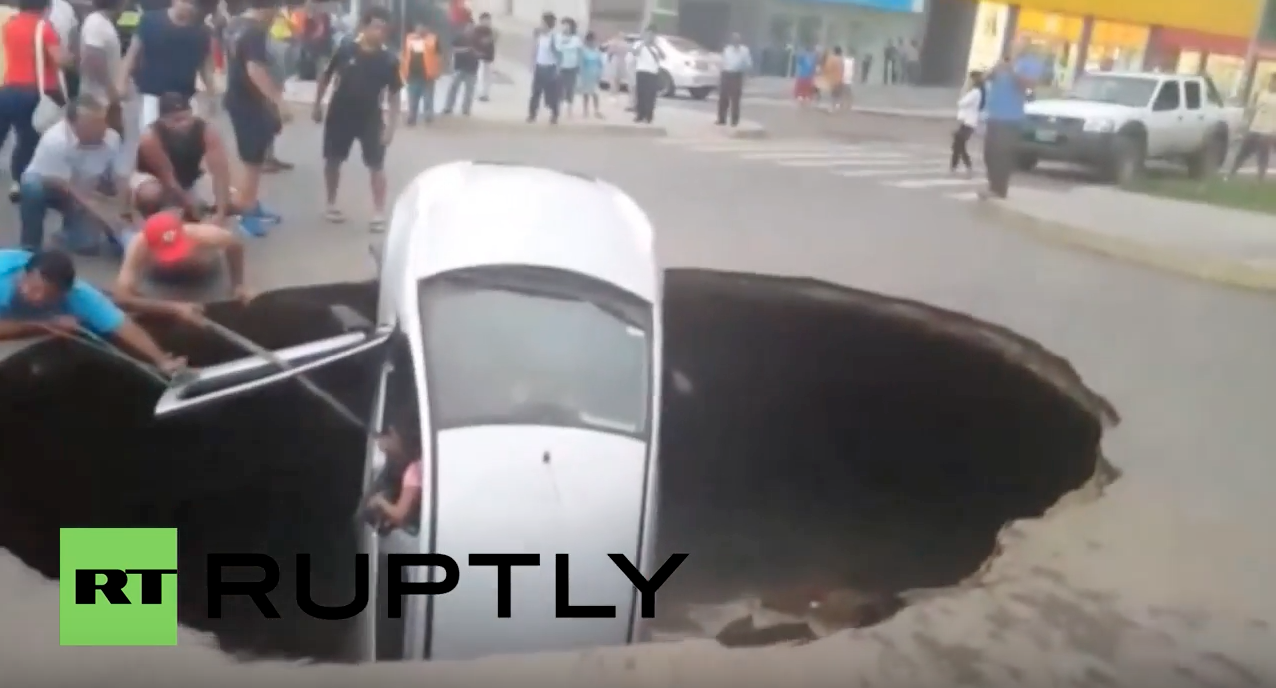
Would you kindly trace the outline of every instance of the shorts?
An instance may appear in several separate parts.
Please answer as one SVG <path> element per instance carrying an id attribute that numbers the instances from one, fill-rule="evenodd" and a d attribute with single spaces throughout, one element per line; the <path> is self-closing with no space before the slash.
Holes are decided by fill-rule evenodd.
<path id="1" fill-rule="evenodd" d="M 344 163 L 349 156 L 354 141 L 359 140 L 363 162 L 369 169 L 378 170 L 382 168 L 385 156 L 385 148 L 382 142 L 383 122 L 379 112 L 375 112 L 370 115 L 362 116 L 344 116 L 339 113 L 330 115 L 325 121 L 323 136 L 323 156 L 326 162 L 337 164 Z"/>
<path id="2" fill-rule="evenodd" d="M 269 150 L 281 128 L 281 124 L 276 116 L 261 106 L 254 104 L 249 105 L 237 104 L 226 108 L 235 136 L 238 155 L 243 165 L 260 166 L 265 162 Z"/>
<path id="3" fill-rule="evenodd" d="M 797 78 L 795 82 L 794 95 L 797 98 L 810 98 L 816 96 L 816 90 L 813 78 L 807 77 L 805 78 Z"/>

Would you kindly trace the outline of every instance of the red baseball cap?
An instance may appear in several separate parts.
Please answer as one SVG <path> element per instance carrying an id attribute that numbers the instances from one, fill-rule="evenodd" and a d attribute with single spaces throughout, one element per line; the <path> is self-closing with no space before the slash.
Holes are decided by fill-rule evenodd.
<path id="1" fill-rule="evenodd" d="M 170 264 L 182 262 L 190 258 L 195 252 L 195 243 L 185 232 L 182 218 L 171 212 L 161 212 L 153 215 L 144 222 L 141 233 L 155 261 L 160 264 Z"/>

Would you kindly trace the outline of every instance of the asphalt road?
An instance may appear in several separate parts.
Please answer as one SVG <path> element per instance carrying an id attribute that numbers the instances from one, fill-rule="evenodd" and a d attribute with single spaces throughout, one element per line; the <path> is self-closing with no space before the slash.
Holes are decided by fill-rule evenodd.
<path id="1" fill-rule="evenodd" d="M 1107 590 L 1119 584 L 1099 581 L 1119 568 L 1124 582 L 1104 604 L 1146 611 L 1144 599 L 1173 599 L 1173 592 L 1130 582 L 1151 576 L 1173 586 L 1173 556 L 1195 561 L 1201 551 L 1232 553 L 1211 559 L 1212 572 L 1225 582 L 1244 573 L 1270 581 L 1276 567 L 1246 523 L 1271 521 L 1270 485 L 1276 484 L 1276 466 L 1270 456 L 1276 437 L 1270 411 L 1276 401 L 1276 367 L 1270 364 L 1270 342 L 1276 339 L 1276 311 L 1270 296 L 1231 291 L 1041 244 L 995 222 L 978 206 L 923 189 L 888 186 L 880 179 L 836 176 L 818 168 L 785 167 L 645 140 L 419 131 L 404 132 L 389 156 L 388 169 L 396 191 L 428 165 L 461 158 L 501 159 L 554 166 L 598 175 L 623 187 L 647 210 L 658 230 L 658 255 L 666 266 L 691 266 L 810 276 L 959 310 L 1014 329 L 1069 359 L 1088 384 L 1116 404 L 1125 422 L 1105 440 L 1105 453 L 1126 474 L 1108 500 L 1125 534 L 1104 565 L 1089 563 L 1087 584 Z M 287 219 L 270 237 L 251 242 L 249 277 L 257 288 L 370 277 L 369 236 L 361 220 L 370 210 L 365 178 L 356 161 L 348 165 L 343 204 L 351 221 L 340 227 L 323 223 L 317 127 L 300 122 L 289 127 L 279 146 L 280 156 L 299 164 L 296 170 L 270 178 L 266 195 Z M 1175 543 L 1174 521 L 1224 524 L 1233 539 Z M 1254 601 L 1250 614 L 1271 619 L 1271 598 Z M 9 213 L 6 241 L 15 239 L 16 217 Z M 1144 529 L 1136 543 L 1128 537 L 1131 522 Z M 1085 654 L 1093 651 L 1066 643 L 1060 647 Z M 107 266 L 86 268 L 87 273 L 106 274 Z"/>
<path id="2" fill-rule="evenodd" d="M 514 160 L 592 173 L 624 187 L 647 210 L 659 231 L 659 254 L 666 264 L 813 276 L 953 308 L 1011 327 L 1071 359 L 1088 382 L 1115 402 L 1127 421 L 1110 436 L 1106 449 L 1117 464 L 1137 475 L 1143 470 L 1229 510 L 1268 512 L 1267 485 L 1276 484 L 1276 463 L 1270 462 L 1268 448 L 1276 445 L 1276 427 L 1267 418 L 1276 396 L 1276 366 L 1271 366 L 1268 342 L 1276 338 L 1276 313 L 1270 297 L 1226 290 L 1039 243 L 996 224 L 973 203 L 958 202 L 932 189 L 895 188 L 876 178 L 843 178 L 818 168 L 783 167 L 734 155 L 708 154 L 642 139 L 419 130 L 403 131 L 388 158 L 392 192 L 402 188 L 416 172 L 436 163 L 467 158 Z M 342 198 L 349 220 L 344 226 L 324 223 L 317 127 L 305 121 L 290 125 L 279 145 L 280 156 L 297 163 L 297 170 L 270 177 L 265 196 L 287 219 L 267 238 L 251 242 L 249 278 L 258 288 L 369 277 L 372 268 L 364 219 L 371 211 L 365 176 L 356 159 L 346 166 Z M 5 211 L 6 242 L 16 240 L 16 213 Z M 107 266 L 85 266 L 88 274 L 107 274 Z"/>

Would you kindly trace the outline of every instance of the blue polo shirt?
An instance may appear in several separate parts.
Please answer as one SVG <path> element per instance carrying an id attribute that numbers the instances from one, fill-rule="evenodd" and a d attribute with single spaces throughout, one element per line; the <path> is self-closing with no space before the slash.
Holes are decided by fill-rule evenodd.
<path id="1" fill-rule="evenodd" d="M 1011 69 L 999 69 L 989 76 L 986 86 L 985 108 L 988 120 L 995 122 L 1016 123 L 1022 121 L 1025 116 L 1026 93 L 1019 83 L 1019 79 L 1023 78 L 1035 83 L 1039 81 L 1044 70 L 1044 64 L 1036 56 L 1024 56 L 1015 61 Z"/>
<path id="2" fill-rule="evenodd" d="M 807 51 L 798 54 L 795 64 L 795 77 L 803 79 L 808 78 L 814 78 L 816 71 L 816 55 L 812 52 Z"/>
<path id="3" fill-rule="evenodd" d="M 76 279 L 72 288 L 60 303 L 46 308 L 36 308 L 22 301 L 17 288 L 17 284 L 32 254 L 22 250 L 0 250 L 0 319 L 13 320 L 41 320 L 63 315 L 73 316 L 85 327 L 99 335 L 106 336 L 115 332 L 125 321 L 125 315 L 115 304 L 102 293 L 82 280 Z"/>

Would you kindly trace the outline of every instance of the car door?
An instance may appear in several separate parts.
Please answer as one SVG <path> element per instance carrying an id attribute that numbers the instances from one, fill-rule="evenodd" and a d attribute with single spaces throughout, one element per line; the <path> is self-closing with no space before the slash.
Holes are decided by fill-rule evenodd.
<path id="1" fill-rule="evenodd" d="M 226 363 L 199 369 L 167 388 L 156 404 L 155 417 L 161 419 L 231 401 L 338 363 L 371 360 L 380 353 L 391 336 L 389 328 L 368 332 L 352 332 L 272 352 L 276 358 L 288 364 L 287 370 L 263 356 L 250 356 Z"/>
<path id="2" fill-rule="evenodd" d="M 1153 99 L 1147 121 L 1148 137 L 1147 158 L 1160 158 L 1185 152 L 1187 136 L 1183 132 L 1184 120 L 1183 101 L 1180 81 L 1176 79 L 1167 79 L 1161 83 Z"/>
<path id="3" fill-rule="evenodd" d="M 1210 124 L 1206 115 L 1204 91 L 1201 81 L 1197 79 L 1186 79 L 1182 82 L 1183 96 L 1183 140 L 1182 144 L 1188 152 L 1199 149 L 1204 141 Z"/>

